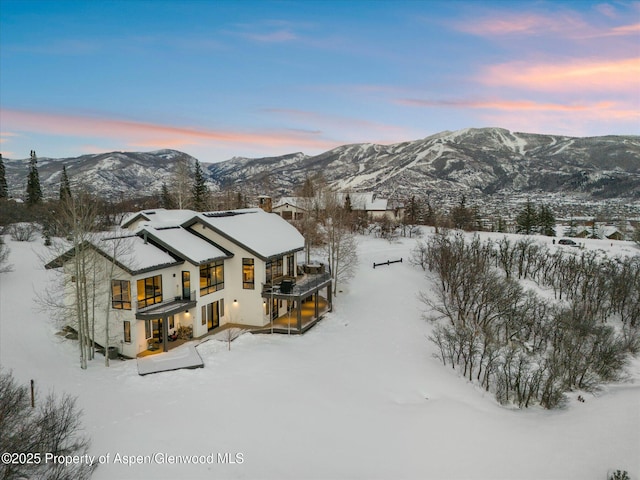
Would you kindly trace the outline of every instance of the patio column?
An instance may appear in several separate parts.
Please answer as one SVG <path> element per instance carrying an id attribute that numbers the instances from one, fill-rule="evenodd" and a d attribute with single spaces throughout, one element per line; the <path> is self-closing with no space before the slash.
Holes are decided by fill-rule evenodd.
<path id="1" fill-rule="evenodd" d="M 327 297 L 328 307 L 328 311 L 332 311 L 332 294 L 331 285 L 330 283 L 327 287 Z"/>
<path id="2" fill-rule="evenodd" d="M 166 314 L 162 316 L 162 332 L 163 348 L 163 352 L 168 352 L 168 317 Z"/>
<path id="3" fill-rule="evenodd" d="M 317 290 L 314 295 L 314 313 L 315 319 L 317 319 L 319 315 L 319 304 L 318 297 L 319 299 L 318 292 Z"/>
<path id="4" fill-rule="evenodd" d="M 302 312 L 301 314 L 302 304 L 301 297 L 297 297 L 299 298 L 296 300 L 297 306 L 297 328 L 300 333 L 302 329 Z"/>

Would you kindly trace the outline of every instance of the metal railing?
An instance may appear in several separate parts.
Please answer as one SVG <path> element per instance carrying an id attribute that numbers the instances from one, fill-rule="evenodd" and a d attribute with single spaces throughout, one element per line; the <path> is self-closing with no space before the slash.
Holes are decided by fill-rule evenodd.
<path id="1" fill-rule="evenodd" d="M 196 290 L 191 290 L 189 299 L 182 296 L 177 296 L 154 303 L 145 305 L 146 301 L 137 301 L 137 312 L 143 312 L 151 309 L 163 306 L 174 303 L 184 303 L 196 300 Z"/>

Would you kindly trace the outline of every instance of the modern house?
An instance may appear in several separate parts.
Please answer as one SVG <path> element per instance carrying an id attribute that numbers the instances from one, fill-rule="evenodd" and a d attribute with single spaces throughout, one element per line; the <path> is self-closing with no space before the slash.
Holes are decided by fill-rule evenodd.
<path id="1" fill-rule="evenodd" d="M 297 264 L 297 253 L 304 249 L 304 239 L 296 229 L 277 215 L 257 208 L 218 212 L 199 213 L 188 210 L 147 210 L 133 215 L 124 221 L 117 235 L 100 235 L 88 241 L 86 246 L 94 258 L 96 289 L 110 292 L 110 306 L 95 309 L 96 342 L 103 343 L 100 333 L 109 318 L 110 345 L 117 346 L 122 354 L 132 358 L 149 349 L 169 350 L 176 335 L 200 337 L 226 324 L 232 324 L 254 330 L 283 331 L 300 334 L 312 326 L 331 306 L 331 279 L 327 273 L 312 266 L 305 268 Z M 70 250 L 46 264 L 46 268 L 62 268 L 71 277 L 74 249 Z M 70 287 L 66 297 L 72 302 L 73 294 Z"/>

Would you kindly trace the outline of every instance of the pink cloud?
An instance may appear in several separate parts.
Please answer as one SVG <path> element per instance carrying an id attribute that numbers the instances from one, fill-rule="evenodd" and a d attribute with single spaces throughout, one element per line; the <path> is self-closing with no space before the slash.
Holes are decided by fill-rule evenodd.
<path id="1" fill-rule="evenodd" d="M 539 102 L 524 100 L 517 101 L 507 100 L 433 100 L 411 99 L 400 99 L 395 102 L 402 105 L 424 107 L 442 107 L 465 108 L 497 110 L 522 111 L 564 111 L 568 112 L 612 108 L 613 102 L 600 102 L 593 104 L 583 104 L 571 105 Z"/>
<path id="2" fill-rule="evenodd" d="M 553 32 L 565 32 L 580 30 L 584 30 L 588 28 L 587 24 L 574 15 L 546 15 L 524 12 L 526 13 L 501 14 L 491 15 L 481 19 L 476 18 L 464 23 L 460 23 L 456 25 L 459 30 L 479 36 L 497 36 L 502 35 L 525 34 L 529 35 Z"/>
<path id="3" fill-rule="evenodd" d="M 156 148 L 169 148 L 179 146 L 211 144 L 218 146 L 222 144 L 239 148 L 300 148 L 325 149 L 335 147 L 336 143 L 319 137 L 319 135 L 308 132 L 294 131 L 257 131 L 253 132 L 228 130 L 219 130 L 158 124 L 117 119 L 88 117 L 17 110 L 2 109 L 3 124 L 10 125 L 13 130 L 35 132 L 76 137 L 108 138 L 115 139 L 126 145 Z"/>
<path id="4" fill-rule="evenodd" d="M 532 64 L 520 61 L 490 66 L 479 77 L 480 82 L 493 86 L 507 86 L 542 91 L 565 92 L 594 92 L 637 93 L 640 74 L 640 57 L 617 60 L 583 60 L 562 64 Z"/>
<path id="5" fill-rule="evenodd" d="M 555 35 L 562 38 L 576 39 L 585 39 L 612 36 L 634 36 L 640 31 L 640 24 L 636 23 L 625 25 L 607 26 L 591 21 L 586 20 L 580 13 L 572 11 L 564 11 L 544 14 L 530 12 L 514 13 L 495 13 L 482 18 L 474 18 L 463 23 L 459 23 L 455 25 L 458 30 L 475 35 L 486 37 L 517 36 Z M 608 12 L 607 17 L 611 19 L 616 18 L 615 9 L 603 5 L 603 11 Z"/>

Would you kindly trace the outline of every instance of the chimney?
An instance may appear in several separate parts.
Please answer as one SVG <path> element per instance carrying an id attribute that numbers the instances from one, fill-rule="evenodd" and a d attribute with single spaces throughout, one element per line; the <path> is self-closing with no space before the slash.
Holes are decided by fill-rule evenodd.
<path id="1" fill-rule="evenodd" d="M 265 211 L 265 212 L 272 213 L 272 201 L 271 197 L 264 195 L 260 195 L 258 198 L 258 203 L 259 207 Z"/>

